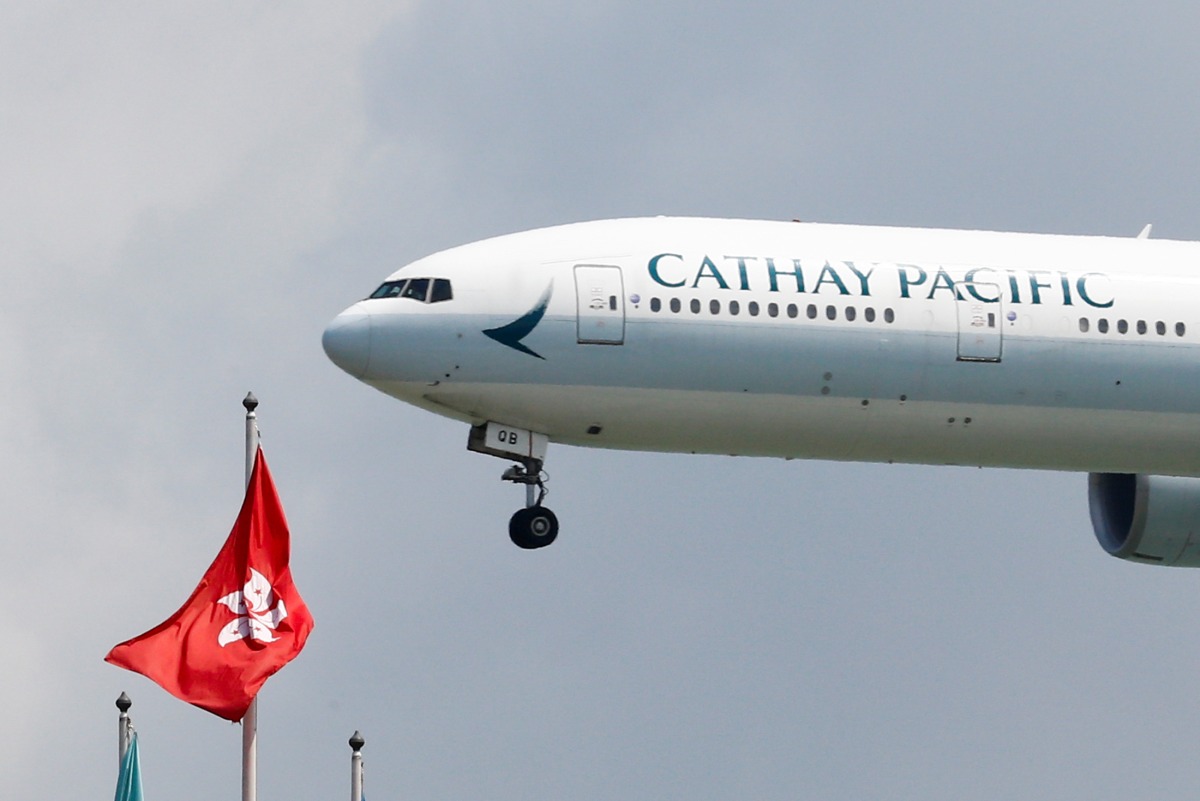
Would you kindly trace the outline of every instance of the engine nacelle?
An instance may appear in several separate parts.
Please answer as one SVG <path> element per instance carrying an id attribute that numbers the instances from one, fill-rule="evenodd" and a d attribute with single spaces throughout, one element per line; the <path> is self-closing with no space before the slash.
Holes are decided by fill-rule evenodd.
<path id="1" fill-rule="evenodd" d="M 1169 566 L 1200 567 L 1200 478 L 1104 473 L 1091 473 L 1089 477 L 1089 507 L 1095 535 L 1108 553 L 1119 558 L 1145 563 Z"/>

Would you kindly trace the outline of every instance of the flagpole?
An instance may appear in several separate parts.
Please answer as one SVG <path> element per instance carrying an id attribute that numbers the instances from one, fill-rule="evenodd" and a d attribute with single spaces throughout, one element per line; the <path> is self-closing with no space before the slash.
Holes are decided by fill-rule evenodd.
<path id="1" fill-rule="evenodd" d="M 356 730 L 349 740 L 349 744 L 352 749 L 351 768 L 351 801 L 363 801 L 363 762 L 361 750 L 366 743 L 360 732 Z"/>
<path id="2" fill-rule="evenodd" d="M 257 698 L 255 696 L 241 722 L 242 726 L 242 801 L 256 801 L 257 723 Z M 245 482 L 248 489 L 259 444 L 259 436 L 256 413 L 258 402 L 252 392 L 248 392 L 242 404 L 246 410 L 246 445 Z"/>
<path id="3" fill-rule="evenodd" d="M 124 691 L 115 702 L 120 712 L 118 726 L 119 748 L 119 766 L 123 761 L 129 745 L 130 737 L 131 721 L 127 712 L 132 707 L 132 702 Z"/>

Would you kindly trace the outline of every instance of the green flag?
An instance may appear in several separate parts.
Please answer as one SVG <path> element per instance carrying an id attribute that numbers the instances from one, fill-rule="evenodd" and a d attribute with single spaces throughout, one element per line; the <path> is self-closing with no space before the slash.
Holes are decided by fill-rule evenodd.
<path id="1" fill-rule="evenodd" d="M 138 751 L 138 739 L 136 733 L 133 733 L 124 757 L 121 763 L 114 801 L 143 801 L 143 794 Z"/>

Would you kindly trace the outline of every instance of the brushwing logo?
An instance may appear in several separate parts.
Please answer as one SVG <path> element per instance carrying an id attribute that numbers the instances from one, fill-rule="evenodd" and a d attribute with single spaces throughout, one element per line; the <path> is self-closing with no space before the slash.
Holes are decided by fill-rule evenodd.
<path id="1" fill-rule="evenodd" d="M 222 628 L 218 636 L 218 642 L 221 647 L 239 640 L 255 640 L 263 642 L 274 642 L 277 638 L 272 634 L 287 614 L 282 598 L 278 600 L 266 577 L 251 567 L 249 580 L 243 589 L 220 598 L 217 603 L 225 606 L 238 617 Z"/>
<path id="2" fill-rule="evenodd" d="M 497 328 L 482 330 L 483 334 L 502 344 L 521 352 L 544 360 L 545 358 L 520 342 L 533 331 L 543 318 L 552 294 L 553 282 L 547 288 L 535 306 L 528 312 L 512 322 Z"/>

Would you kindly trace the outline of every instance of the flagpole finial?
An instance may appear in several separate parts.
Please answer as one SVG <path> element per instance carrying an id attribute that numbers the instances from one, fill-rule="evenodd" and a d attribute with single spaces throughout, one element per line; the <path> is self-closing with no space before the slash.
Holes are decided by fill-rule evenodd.
<path id="1" fill-rule="evenodd" d="M 115 703 L 120 713 L 118 721 L 118 765 L 122 764 L 130 744 L 132 736 L 132 726 L 128 712 L 132 705 L 132 701 L 125 692 L 122 692 Z"/>
<path id="2" fill-rule="evenodd" d="M 348 742 L 353 751 L 357 752 L 361 750 L 365 744 L 365 740 L 362 736 L 360 732 L 356 730 Z"/>
<path id="3" fill-rule="evenodd" d="M 248 413 L 253 413 L 258 406 L 259 402 L 252 392 L 248 392 L 242 404 L 246 409 Z"/>

